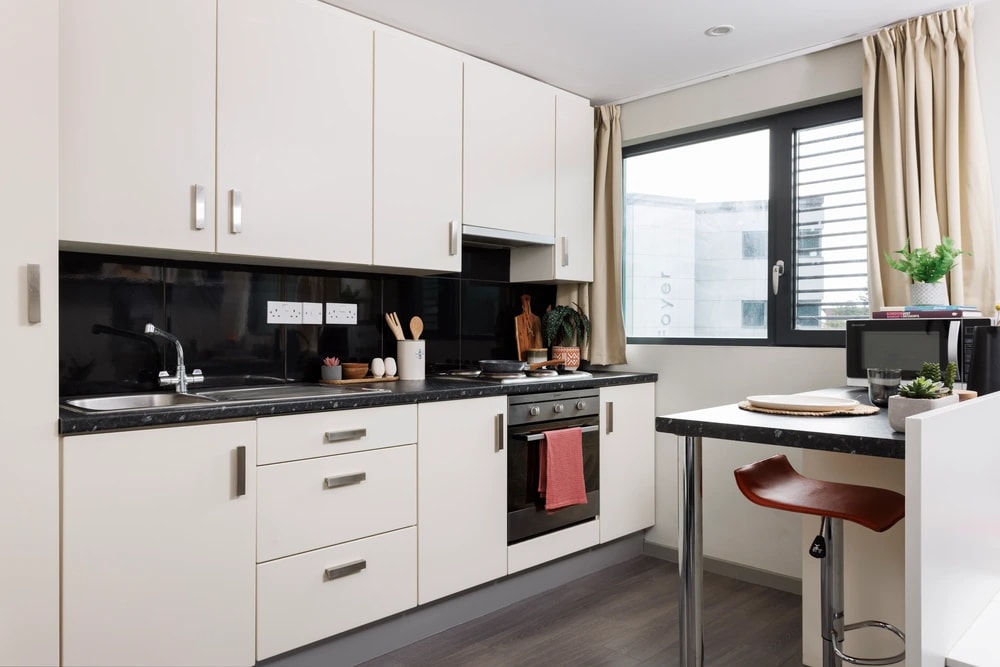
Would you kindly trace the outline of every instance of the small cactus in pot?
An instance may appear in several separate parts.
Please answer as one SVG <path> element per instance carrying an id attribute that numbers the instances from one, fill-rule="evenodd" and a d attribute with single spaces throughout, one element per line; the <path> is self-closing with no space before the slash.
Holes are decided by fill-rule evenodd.
<path id="1" fill-rule="evenodd" d="M 957 402 L 959 397 L 952 392 L 957 370 L 956 362 L 949 362 L 942 373 L 939 362 L 925 362 L 922 366 L 920 374 L 912 380 L 899 385 L 898 395 L 889 397 L 889 422 L 894 431 L 905 432 L 905 423 L 906 417 Z"/>

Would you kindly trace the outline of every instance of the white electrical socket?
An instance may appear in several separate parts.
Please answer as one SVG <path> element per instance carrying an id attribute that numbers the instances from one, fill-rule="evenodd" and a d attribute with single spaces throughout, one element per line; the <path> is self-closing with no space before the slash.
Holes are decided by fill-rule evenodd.
<path id="1" fill-rule="evenodd" d="M 323 307 L 323 303 L 306 302 L 302 302 L 302 324 L 323 324 L 324 318 Z"/>
<path id="2" fill-rule="evenodd" d="M 326 303 L 326 324 L 356 325 L 358 320 L 358 309 L 357 304 L 337 303 Z"/>
<path id="3" fill-rule="evenodd" d="M 302 324 L 302 303 L 298 302 L 267 301 L 267 324 Z"/>

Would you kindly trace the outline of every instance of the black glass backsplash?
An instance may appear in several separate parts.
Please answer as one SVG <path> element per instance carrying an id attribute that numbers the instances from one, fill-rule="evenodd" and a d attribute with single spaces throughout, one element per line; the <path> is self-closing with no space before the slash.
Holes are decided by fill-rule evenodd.
<path id="1" fill-rule="evenodd" d="M 335 355 L 343 361 L 370 361 L 373 357 L 395 356 L 395 340 L 384 321 L 384 312 L 396 311 L 409 337 L 409 318 L 418 314 L 424 322 L 428 369 L 470 366 L 480 359 L 516 359 L 514 317 L 521 311 L 520 294 L 531 294 L 534 313 L 540 315 L 555 298 L 554 285 L 509 284 L 509 250 L 464 248 L 462 273 L 425 277 L 242 266 L 66 252 L 60 253 L 60 392 L 63 396 L 158 390 L 158 371 L 174 372 L 177 358 L 173 344 L 142 334 L 147 321 L 177 336 L 183 345 L 187 370 L 201 369 L 209 386 L 318 379 L 321 358 Z M 337 302 L 358 304 L 358 325 L 267 325 L 266 302 L 275 300 L 301 302 Z"/>

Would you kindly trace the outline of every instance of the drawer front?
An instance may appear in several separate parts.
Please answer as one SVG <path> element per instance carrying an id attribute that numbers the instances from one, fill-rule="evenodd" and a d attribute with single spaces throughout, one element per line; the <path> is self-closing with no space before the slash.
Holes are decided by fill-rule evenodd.
<path id="1" fill-rule="evenodd" d="M 413 527 L 257 565 L 257 659 L 261 660 L 416 606 L 417 602 L 416 529 Z"/>
<path id="2" fill-rule="evenodd" d="M 416 521 L 416 445 L 403 446 L 257 467 L 257 561 L 261 562 L 415 525 Z"/>
<path id="3" fill-rule="evenodd" d="M 258 465 L 297 460 L 367 450 L 396 445 L 417 443 L 417 405 L 405 405 L 271 417 L 258 419 Z"/>

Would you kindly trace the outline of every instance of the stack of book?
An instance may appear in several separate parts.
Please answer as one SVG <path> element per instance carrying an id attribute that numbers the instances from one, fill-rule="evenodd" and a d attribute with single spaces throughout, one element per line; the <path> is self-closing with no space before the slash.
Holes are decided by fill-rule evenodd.
<path id="1" fill-rule="evenodd" d="M 882 319 L 927 318 L 950 318 L 973 317 L 984 317 L 981 312 L 972 306 L 942 304 L 938 305 L 894 306 L 886 306 L 877 311 L 871 313 L 871 318 Z"/>

